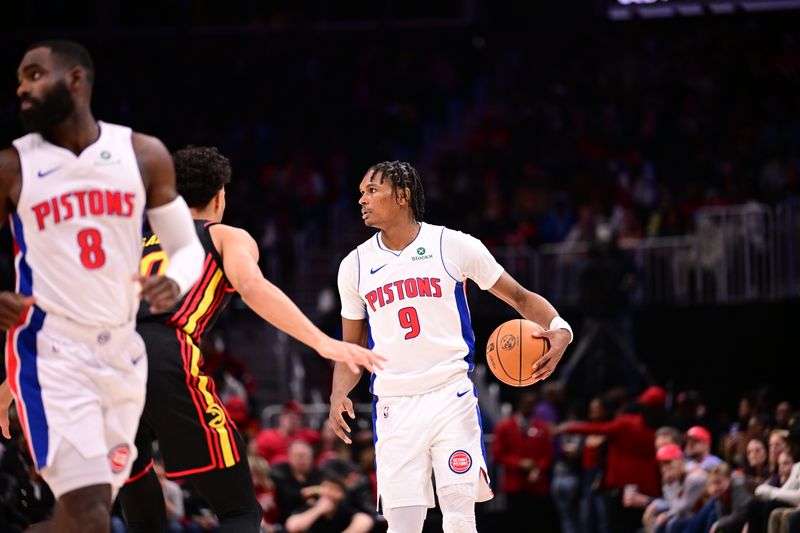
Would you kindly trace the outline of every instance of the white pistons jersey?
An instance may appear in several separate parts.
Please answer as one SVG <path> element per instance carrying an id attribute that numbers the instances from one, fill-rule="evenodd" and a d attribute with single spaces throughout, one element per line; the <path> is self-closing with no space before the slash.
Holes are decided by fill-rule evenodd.
<path id="1" fill-rule="evenodd" d="M 387 359 L 382 370 L 377 370 L 373 376 L 371 390 L 377 397 L 419 395 L 442 387 L 473 370 L 474 339 L 466 297 L 466 278 L 472 279 L 484 290 L 492 287 L 504 271 L 480 241 L 466 234 L 438 226 L 422 223 L 417 237 L 402 251 L 389 250 L 381 241 L 380 232 L 360 245 L 343 260 L 340 266 L 338 282 L 342 303 L 342 317 L 353 320 L 368 319 L 369 346 Z"/>
<path id="2" fill-rule="evenodd" d="M 39 133 L 31 133 L 12 142 L 20 157 L 22 185 L 16 212 L 11 214 L 11 225 L 15 243 L 18 292 L 36 297 L 37 306 L 43 310 L 85 324 L 116 326 L 128 323 L 134 319 L 138 305 L 138 288 L 132 277 L 137 273 L 141 252 L 141 234 L 146 195 L 132 143 L 132 130 L 126 127 L 100 122 L 100 137 L 78 155 L 64 148 L 48 142 Z"/>

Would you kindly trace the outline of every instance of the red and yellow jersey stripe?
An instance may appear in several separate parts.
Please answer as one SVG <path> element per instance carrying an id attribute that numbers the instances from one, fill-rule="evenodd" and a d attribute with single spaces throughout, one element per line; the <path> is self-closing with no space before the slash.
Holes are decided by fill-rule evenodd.
<path id="1" fill-rule="evenodd" d="M 217 395 L 213 380 L 204 374 L 202 370 L 202 355 L 198 345 L 194 341 L 192 336 L 182 330 L 176 329 L 176 335 L 181 346 L 181 355 L 184 367 L 187 387 L 190 393 L 202 426 L 206 434 L 206 440 L 212 462 L 203 468 L 182 472 L 170 472 L 169 477 L 179 477 L 216 468 L 224 468 L 232 466 L 239 462 L 240 456 L 235 440 L 235 425 L 229 416 L 222 402 Z"/>
<path id="2" fill-rule="evenodd" d="M 195 343 L 199 345 L 203 334 L 211 328 L 222 311 L 228 304 L 234 290 L 225 276 L 220 256 L 214 245 L 208 230 L 212 224 L 202 221 L 195 221 L 196 229 L 199 237 L 206 251 L 206 255 L 201 276 L 195 284 L 173 311 L 159 315 L 152 314 L 146 304 L 140 306 L 138 321 L 151 321 L 156 320 L 180 329 L 190 336 Z M 140 265 L 141 274 L 145 276 L 162 275 L 166 272 L 168 261 L 156 235 L 151 234 L 144 237 L 144 250 Z"/>

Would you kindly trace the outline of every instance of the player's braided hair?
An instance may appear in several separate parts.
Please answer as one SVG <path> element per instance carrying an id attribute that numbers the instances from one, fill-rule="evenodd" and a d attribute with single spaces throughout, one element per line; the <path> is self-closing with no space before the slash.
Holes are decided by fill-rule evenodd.
<path id="1" fill-rule="evenodd" d="M 369 169 L 376 173 L 380 173 L 382 182 L 386 179 L 390 179 L 397 198 L 403 198 L 407 200 L 411 206 L 415 222 L 422 222 L 424 215 L 425 200 L 423 187 L 419 176 L 415 168 L 410 164 L 406 162 L 396 161 L 385 161 L 374 165 Z M 411 198 L 406 198 L 406 187 L 410 192 Z"/>
<path id="2" fill-rule="evenodd" d="M 226 184 L 230 183 L 232 171 L 229 160 L 214 147 L 198 147 L 190 145 L 177 151 L 173 154 L 176 176 L 176 187 L 178 192 L 185 200 L 190 207 L 199 208 L 205 207 Z"/>

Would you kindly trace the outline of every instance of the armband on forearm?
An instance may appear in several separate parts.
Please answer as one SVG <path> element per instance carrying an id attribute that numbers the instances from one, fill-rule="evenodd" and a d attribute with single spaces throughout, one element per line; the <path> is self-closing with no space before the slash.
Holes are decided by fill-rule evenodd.
<path id="1" fill-rule="evenodd" d="M 148 210 L 147 215 L 152 229 L 159 239 L 162 248 L 167 256 L 168 262 L 165 275 L 176 282 L 182 295 L 186 294 L 201 274 L 205 253 L 197 235 L 188 206 L 183 198 L 179 196 L 167 204 Z"/>
<path id="2" fill-rule="evenodd" d="M 560 329 L 564 329 L 568 331 L 570 335 L 569 343 L 571 343 L 574 337 L 572 329 L 568 322 L 559 316 L 555 316 L 552 320 L 549 326 L 548 330 Z"/>

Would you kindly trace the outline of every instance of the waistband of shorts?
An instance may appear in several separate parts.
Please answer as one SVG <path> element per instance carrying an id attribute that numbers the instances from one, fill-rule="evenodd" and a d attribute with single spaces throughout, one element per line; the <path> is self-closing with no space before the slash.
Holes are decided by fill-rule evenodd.
<path id="1" fill-rule="evenodd" d="M 114 344 L 128 338 L 135 330 L 135 320 L 119 326 L 89 325 L 80 323 L 72 320 L 65 317 L 48 313 L 43 324 L 48 329 L 71 339 L 83 342 L 92 345 L 101 345 Z"/>
<path id="2" fill-rule="evenodd" d="M 408 396 L 422 396 L 430 394 L 434 394 L 448 388 L 466 385 L 464 384 L 474 385 L 466 370 L 456 369 L 455 373 L 450 369 L 448 379 L 444 379 L 430 387 L 421 389 L 414 389 L 411 382 L 404 384 L 400 386 L 396 383 L 392 383 L 392 387 L 385 387 L 387 390 L 383 392 L 374 392 L 375 396 L 382 398 Z"/>

